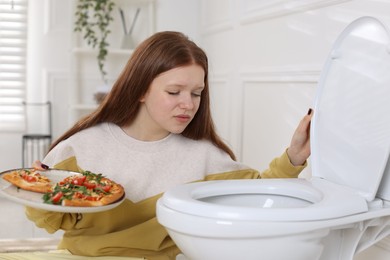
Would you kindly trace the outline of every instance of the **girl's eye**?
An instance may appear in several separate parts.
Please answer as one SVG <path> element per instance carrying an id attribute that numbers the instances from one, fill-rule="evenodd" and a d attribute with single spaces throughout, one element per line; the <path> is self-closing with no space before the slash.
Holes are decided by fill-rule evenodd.
<path id="1" fill-rule="evenodd" d="M 192 95 L 196 97 L 200 97 L 201 95 L 201 93 L 192 93 Z"/>
<path id="2" fill-rule="evenodd" d="M 178 91 L 174 92 L 176 91 L 168 91 L 166 92 L 170 95 L 177 95 L 180 93 Z"/>

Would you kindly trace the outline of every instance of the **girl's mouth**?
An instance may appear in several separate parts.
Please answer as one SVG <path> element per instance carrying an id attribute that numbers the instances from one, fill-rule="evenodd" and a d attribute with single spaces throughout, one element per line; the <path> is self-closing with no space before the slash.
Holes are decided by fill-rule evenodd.
<path id="1" fill-rule="evenodd" d="M 188 115 L 178 115 L 174 117 L 178 120 L 178 121 L 182 123 L 186 123 L 186 122 L 190 121 L 191 117 Z"/>

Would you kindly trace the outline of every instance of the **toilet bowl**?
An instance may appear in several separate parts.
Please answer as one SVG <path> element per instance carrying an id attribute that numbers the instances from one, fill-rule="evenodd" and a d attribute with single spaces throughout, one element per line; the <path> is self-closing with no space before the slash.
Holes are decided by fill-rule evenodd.
<path id="1" fill-rule="evenodd" d="M 165 193 L 157 204 L 157 214 L 159 222 L 166 227 L 171 237 L 186 256 L 181 259 L 276 259 L 312 260 L 319 259 L 352 259 L 354 254 L 364 249 L 390 233 L 390 213 L 390 205 L 378 200 L 371 202 L 369 206 L 366 200 L 352 190 L 319 178 L 307 179 L 287 179 L 231 180 L 202 182 L 179 186 Z M 374 237 L 365 242 L 364 248 L 358 242 L 368 234 Z M 375 227 L 375 233 L 371 233 Z"/>
<path id="2" fill-rule="evenodd" d="M 390 72 L 390 33 L 382 23 L 373 17 L 363 17 L 354 21 L 343 31 L 334 44 L 321 75 L 314 104 L 315 113 L 311 124 L 312 177 L 308 179 L 280 179 L 230 180 L 199 182 L 181 185 L 167 191 L 157 202 L 157 219 L 166 229 L 183 253 L 178 259 L 214 260 L 247 259 L 332 260 L 337 259 L 350 260 L 356 254 L 390 234 L 390 117 L 383 111 L 390 111 Z"/>

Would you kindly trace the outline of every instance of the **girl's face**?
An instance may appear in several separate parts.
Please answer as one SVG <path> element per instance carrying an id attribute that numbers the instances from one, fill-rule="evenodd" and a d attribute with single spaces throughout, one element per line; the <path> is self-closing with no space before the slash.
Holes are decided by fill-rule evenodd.
<path id="1" fill-rule="evenodd" d="M 148 91 L 141 100 L 141 108 L 139 118 L 144 125 L 143 129 L 150 132 L 152 139 L 162 138 L 166 136 L 170 133 L 180 133 L 184 131 L 195 115 L 198 110 L 200 104 L 202 91 L 204 88 L 204 81 L 205 73 L 202 67 L 198 65 L 193 64 L 191 65 L 175 68 L 160 74 L 152 81 Z"/>

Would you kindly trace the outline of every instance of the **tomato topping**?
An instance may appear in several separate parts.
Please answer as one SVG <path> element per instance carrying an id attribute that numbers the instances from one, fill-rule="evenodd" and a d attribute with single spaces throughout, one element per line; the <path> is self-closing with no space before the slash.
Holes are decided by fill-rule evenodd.
<path id="1" fill-rule="evenodd" d="M 57 203 L 59 202 L 63 195 L 63 194 L 61 191 L 57 193 L 51 198 L 53 199 L 51 199 L 53 203 Z"/>
<path id="2" fill-rule="evenodd" d="M 23 175 L 23 179 L 29 182 L 36 182 L 37 180 L 37 178 L 33 176 L 29 175 Z"/>
<path id="3" fill-rule="evenodd" d="M 86 176 L 82 176 L 80 177 L 76 177 L 76 178 L 72 180 L 72 184 L 81 186 L 81 184 L 82 186 L 86 178 Z"/>
<path id="4" fill-rule="evenodd" d="M 85 199 L 91 201 L 95 201 L 99 200 L 99 197 L 89 196 L 85 196 Z"/>
<path id="5" fill-rule="evenodd" d="M 83 194 L 79 192 L 75 192 L 73 195 L 73 198 L 82 198 L 85 196 Z"/>
<path id="6" fill-rule="evenodd" d="M 89 182 L 85 181 L 83 184 L 83 186 L 84 186 L 89 189 L 93 189 L 97 186 L 95 185 L 97 184 Z"/>
<path id="7" fill-rule="evenodd" d="M 101 189 L 105 192 L 109 192 L 112 186 L 113 185 L 108 185 L 102 186 L 100 185 L 97 187 Z"/>

